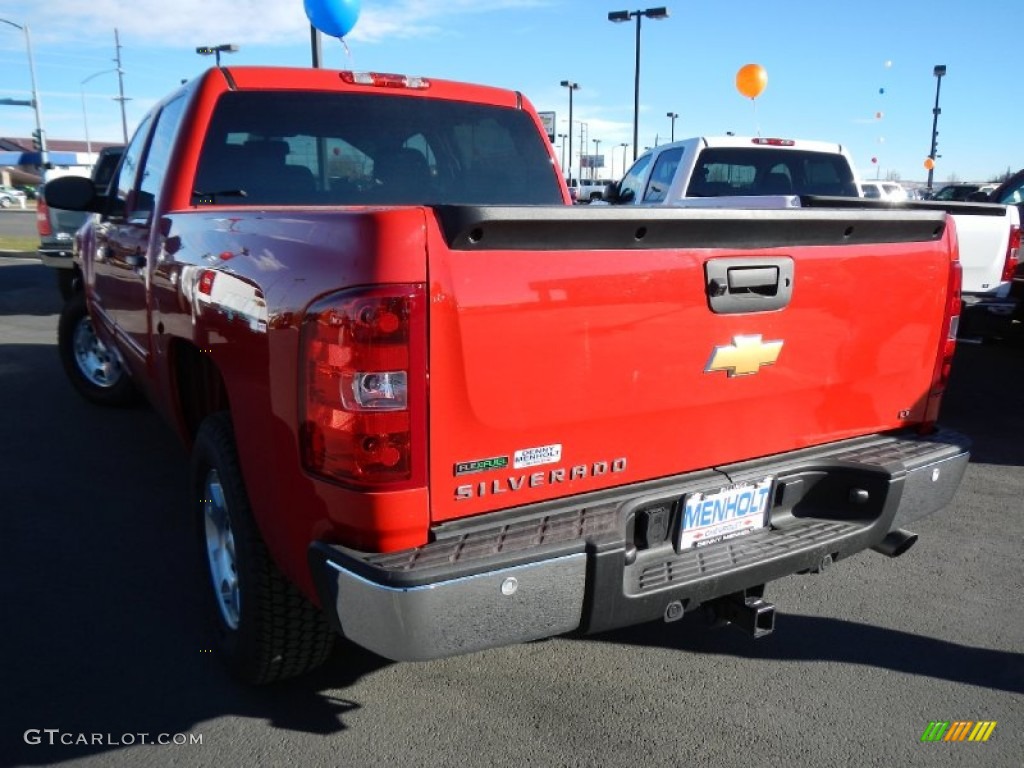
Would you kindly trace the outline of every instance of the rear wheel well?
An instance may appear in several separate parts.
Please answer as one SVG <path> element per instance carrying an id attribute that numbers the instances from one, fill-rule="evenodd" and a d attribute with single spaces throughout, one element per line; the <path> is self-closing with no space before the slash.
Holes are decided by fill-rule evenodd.
<path id="1" fill-rule="evenodd" d="M 68 301 L 74 295 L 82 290 L 82 275 L 77 263 L 70 268 L 54 268 L 58 289 L 64 301 Z"/>
<path id="2" fill-rule="evenodd" d="M 174 378 L 174 383 L 181 425 L 190 445 L 194 442 L 200 426 L 207 416 L 216 412 L 229 410 L 229 401 L 226 386 L 218 368 L 210 356 L 185 340 L 176 340 L 169 351 Z"/>

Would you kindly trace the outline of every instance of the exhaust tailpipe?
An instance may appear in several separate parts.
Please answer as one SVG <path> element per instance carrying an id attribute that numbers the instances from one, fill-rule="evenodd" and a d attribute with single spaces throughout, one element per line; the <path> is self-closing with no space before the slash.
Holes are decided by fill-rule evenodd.
<path id="1" fill-rule="evenodd" d="M 747 596 L 742 592 L 715 600 L 708 606 L 715 621 L 724 621 L 756 638 L 763 637 L 774 632 L 775 606 L 758 596 Z"/>
<path id="2" fill-rule="evenodd" d="M 910 549 L 917 541 L 918 535 L 914 533 L 900 529 L 897 529 L 889 532 L 883 540 L 870 548 L 874 551 L 892 558 L 899 557 Z"/>

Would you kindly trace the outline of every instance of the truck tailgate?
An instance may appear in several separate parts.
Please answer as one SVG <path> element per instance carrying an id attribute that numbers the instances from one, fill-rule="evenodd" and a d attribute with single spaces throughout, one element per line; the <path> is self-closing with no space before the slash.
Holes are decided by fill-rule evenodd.
<path id="1" fill-rule="evenodd" d="M 431 504 L 434 522 L 650 479 L 904 426 L 921 420 L 939 346 L 947 282 L 953 237 L 943 213 L 836 211 L 729 211 L 439 207 L 436 227 L 428 227 Z M 738 305 L 727 311 L 711 308 L 714 276 L 724 266 Z M 757 277 L 781 266 L 784 298 L 776 309 L 758 297 L 768 293 Z"/>
<path id="2" fill-rule="evenodd" d="M 988 294 L 1002 298 L 1009 294 L 1011 282 L 1002 278 L 1012 227 L 1018 224 L 1019 213 L 1014 206 L 985 206 L 985 208 L 1002 208 L 1002 216 L 953 213 L 958 241 L 958 247 L 963 274 L 963 292 L 973 294 Z"/>

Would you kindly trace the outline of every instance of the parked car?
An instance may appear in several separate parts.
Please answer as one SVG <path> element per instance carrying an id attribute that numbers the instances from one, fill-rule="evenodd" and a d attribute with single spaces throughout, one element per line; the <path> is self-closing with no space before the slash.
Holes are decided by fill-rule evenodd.
<path id="1" fill-rule="evenodd" d="M 24 207 L 26 197 L 25 193 L 20 190 L 13 187 L 5 186 L 0 186 L 0 208 L 8 208 L 17 205 Z"/>
<path id="2" fill-rule="evenodd" d="M 908 193 L 899 183 L 888 181 L 862 181 L 861 186 L 863 197 L 871 199 L 881 199 L 896 202 L 904 201 L 908 199 Z"/>
<path id="3" fill-rule="evenodd" d="M 969 201 L 982 202 L 988 200 L 988 193 L 985 188 L 991 189 L 991 185 L 982 183 L 968 183 L 958 182 L 945 185 L 932 195 L 930 199 L 942 201 Z"/>

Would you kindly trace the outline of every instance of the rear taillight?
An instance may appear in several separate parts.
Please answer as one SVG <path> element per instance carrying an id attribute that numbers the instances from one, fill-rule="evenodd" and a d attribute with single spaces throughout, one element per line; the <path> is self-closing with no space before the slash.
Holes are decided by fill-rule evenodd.
<path id="1" fill-rule="evenodd" d="M 49 218 L 49 209 L 41 195 L 37 200 L 36 217 L 36 222 L 38 234 L 42 237 L 48 237 L 52 235 L 52 227 Z"/>
<path id="2" fill-rule="evenodd" d="M 303 396 L 300 437 L 304 467 L 311 473 L 347 484 L 365 487 L 407 488 L 426 484 L 426 310 L 425 287 L 420 283 L 341 291 L 316 302 L 306 313 L 302 329 Z"/>
<path id="3" fill-rule="evenodd" d="M 1001 281 L 1013 281 L 1016 269 L 1019 263 L 1019 256 L 1021 240 L 1020 226 L 1014 225 L 1011 228 Z"/>
<path id="4" fill-rule="evenodd" d="M 937 421 L 942 399 L 951 374 L 961 309 L 962 268 L 956 255 L 950 264 L 945 307 L 945 313 L 931 386 L 928 393 L 924 418 L 919 430 L 925 434 L 933 432 Z"/>

